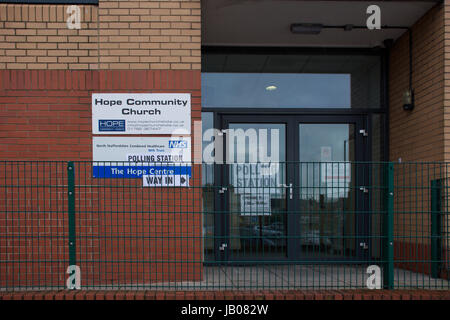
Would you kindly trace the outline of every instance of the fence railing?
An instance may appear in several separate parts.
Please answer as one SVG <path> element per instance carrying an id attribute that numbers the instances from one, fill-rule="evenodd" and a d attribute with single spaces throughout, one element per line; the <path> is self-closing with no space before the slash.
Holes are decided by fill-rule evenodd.
<path id="1" fill-rule="evenodd" d="M 218 289 L 237 290 L 241 289 L 400 288 L 450 289 L 448 186 L 449 163 L 403 163 L 345 162 L 229 164 L 154 164 L 45 161 L 1 161 L 0 166 L 0 290 L 46 290 L 67 288 L 96 289 Z"/>

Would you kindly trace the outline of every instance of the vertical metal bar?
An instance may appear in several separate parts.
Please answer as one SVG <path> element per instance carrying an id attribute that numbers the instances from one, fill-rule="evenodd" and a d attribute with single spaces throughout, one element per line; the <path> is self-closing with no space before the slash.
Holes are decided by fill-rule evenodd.
<path id="1" fill-rule="evenodd" d="M 440 244 L 441 236 L 440 232 L 441 202 L 441 180 L 432 180 L 431 183 L 431 274 L 432 278 L 439 278 L 439 270 L 441 257 L 440 256 L 441 251 Z"/>
<path id="2" fill-rule="evenodd" d="M 75 227 L 75 176 L 74 172 L 75 170 L 74 166 L 74 162 L 71 161 L 67 163 L 68 188 L 68 220 L 69 224 L 68 229 L 69 235 L 68 233 L 69 243 L 69 265 L 76 265 L 76 260 Z"/>
<path id="3" fill-rule="evenodd" d="M 386 185 L 387 189 L 386 196 L 386 211 L 385 224 L 386 240 L 385 259 L 384 282 L 384 289 L 393 289 L 394 285 L 394 213 L 393 215 L 394 207 L 394 164 L 390 161 L 387 165 L 387 169 L 386 176 L 387 174 Z"/>

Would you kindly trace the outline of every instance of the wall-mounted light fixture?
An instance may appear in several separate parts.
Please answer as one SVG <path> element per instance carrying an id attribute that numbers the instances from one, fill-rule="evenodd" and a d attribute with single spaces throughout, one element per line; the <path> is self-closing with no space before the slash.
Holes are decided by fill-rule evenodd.
<path id="1" fill-rule="evenodd" d="M 316 35 L 320 34 L 323 29 L 340 29 L 346 31 L 351 31 L 357 29 L 364 29 L 368 30 L 366 26 L 356 26 L 351 24 L 339 25 L 326 25 L 319 23 L 294 23 L 290 25 L 290 31 L 295 34 L 312 35 Z M 412 111 L 415 105 L 414 98 L 414 91 L 412 87 L 413 60 L 412 55 L 412 32 L 411 28 L 402 26 L 382 26 L 381 30 L 382 29 L 409 29 L 409 88 L 404 92 L 403 97 L 403 109 L 407 111 Z M 393 44 L 393 39 L 388 39 L 383 42 L 385 46 L 385 48 L 390 49 Z"/>
<path id="2" fill-rule="evenodd" d="M 403 109 L 406 111 L 412 111 L 414 108 L 414 91 L 412 87 L 412 79 L 413 67 L 412 46 L 412 30 L 410 27 L 409 32 L 409 89 L 404 92 L 403 97 Z"/>
<path id="3" fill-rule="evenodd" d="M 321 23 L 292 23 L 290 26 L 290 31 L 295 34 L 312 35 L 316 35 L 320 34 L 323 29 L 339 29 L 345 31 L 359 30 L 363 30 L 372 31 L 365 26 L 359 26 L 350 24 L 340 25 L 325 25 Z M 381 27 L 381 29 L 409 29 L 409 27 L 399 26 L 390 26 L 386 25 Z"/>
<path id="4" fill-rule="evenodd" d="M 299 34 L 305 34 L 316 35 L 321 33 L 323 26 L 322 24 L 318 23 L 293 23 L 295 24 L 291 24 L 290 29 L 292 33 Z"/>
<path id="5" fill-rule="evenodd" d="M 403 95 L 403 109 L 406 111 L 412 111 L 414 108 L 414 91 L 411 89 L 409 89 L 405 91 Z"/>

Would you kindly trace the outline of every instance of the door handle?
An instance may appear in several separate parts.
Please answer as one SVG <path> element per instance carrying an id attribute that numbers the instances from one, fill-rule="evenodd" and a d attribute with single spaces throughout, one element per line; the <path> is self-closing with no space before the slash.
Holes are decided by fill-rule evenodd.
<path id="1" fill-rule="evenodd" d="M 364 193 L 369 193 L 369 189 L 366 187 L 362 186 L 358 189 Z"/>
<path id="2" fill-rule="evenodd" d="M 223 187 L 217 191 L 221 194 L 224 194 L 226 190 L 227 192 L 228 188 L 226 187 Z"/>
<path id="3" fill-rule="evenodd" d="M 289 185 L 285 184 L 280 184 L 279 187 L 281 187 L 288 188 L 289 190 L 289 199 L 292 200 L 293 198 L 293 186 L 291 182 Z"/>

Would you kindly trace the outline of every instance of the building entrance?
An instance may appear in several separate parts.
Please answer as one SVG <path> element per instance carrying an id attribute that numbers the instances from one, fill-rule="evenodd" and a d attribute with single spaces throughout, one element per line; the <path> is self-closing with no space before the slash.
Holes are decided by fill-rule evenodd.
<path id="1" fill-rule="evenodd" d="M 215 181 L 217 193 L 215 197 L 215 260 L 227 262 L 252 263 L 256 261 L 299 261 L 343 259 L 363 259 L 369 253 L 369 219 L 367 202 L 368 169 L 362 162 L 366 160 L 364 151 L 367 138 L 364 116 L 263 115 L 223 114 L 219 116 L 223 134 L 224 164 L 215 166 Z"/>

